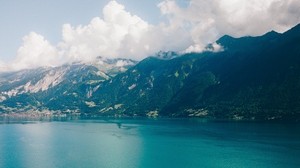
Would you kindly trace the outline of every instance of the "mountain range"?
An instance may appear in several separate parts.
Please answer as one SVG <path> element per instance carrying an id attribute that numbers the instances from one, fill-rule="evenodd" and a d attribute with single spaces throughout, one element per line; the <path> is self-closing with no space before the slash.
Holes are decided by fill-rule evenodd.
<path id="1" fill-rule="evenodd" d="M 300 120 L 300 24 L 283 33 L 270 32 L 258 37 L 246 37 L 236 38 L 225 35 L 215 42 L 222 47 L 222 51 L 214 52 L 210 49 L 201 53 L 178 54 L 174 52 L 159 52 L 156 56 L 151 56 L 139 62 L 127 59 L 108 59 L 100 57 L 91 62 L 77 62 L 56 67 L 43 67 L 36 69 L 0 73 L 0 113 L 6 114 L 13 113 L 35 112 L 40 113 L 44 112 L 102 116 L 144 116 L 155 117 L 159 116 L 172 117 L 197 117 L 217 119 L 248 120 Z"/>

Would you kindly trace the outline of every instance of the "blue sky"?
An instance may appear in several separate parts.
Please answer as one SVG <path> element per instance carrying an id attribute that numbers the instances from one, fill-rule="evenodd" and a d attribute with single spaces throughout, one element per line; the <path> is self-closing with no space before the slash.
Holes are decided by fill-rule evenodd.
<path id="1" fill-rule="evenodd" d="M 41 66 L 55 66 L 74 61 L 91 61 L 99 55 L 109 58 L 115 58 L 120 57 L 140 60 L 159 51 L 174 51 L 183 53 L 190 52 L 202 52 L 207 44 L 212 43 L 216 50 L 223 48 L 214 42 L 225 34 L 236 37 L 245 36 L 258 36 L 272 30 L 283 32 L 300 22 L 300 0 L 294 0 L 177 0 L 147 0 L 143 1 L 135 0 L 88 0 L 84 1 L 78 0 L 14 0 L 6 1 L 0 0 L 0 20 L 1 24 L 0 35 L 0 70 L 16 70 Z"/>

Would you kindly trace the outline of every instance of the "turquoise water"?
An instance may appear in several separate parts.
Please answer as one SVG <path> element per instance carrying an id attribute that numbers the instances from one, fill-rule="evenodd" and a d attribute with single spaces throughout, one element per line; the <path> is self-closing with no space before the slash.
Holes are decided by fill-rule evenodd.
<path id="1" fill-rule="evenodd" d="M 89 167 L 102 168 L 187 168 L 214 167 L 223 167 L 234 168 L 247 167 L 251 168 L 264 167 L 280 168 L 291 167 L 300 167 L 300 129 L 299 124 L 269 123 L 213 122 L 205 122 L 202 120 L 148 120 L 144 119 L 132 120 L 88 120 L 40 122 L 4 123 L 0 124 L 0 168 L 64 168 L 68 167 L 73 168 Z"/>

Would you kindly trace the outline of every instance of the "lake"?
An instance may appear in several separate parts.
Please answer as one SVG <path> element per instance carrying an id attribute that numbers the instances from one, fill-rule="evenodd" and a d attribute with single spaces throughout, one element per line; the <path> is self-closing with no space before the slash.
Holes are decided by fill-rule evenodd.
<path id="1" fill-rule="evenodd" d="M 280 168 L 291 167 L 300 168 L 300 125 L 296 123 L 266 123 L 244 122 L 222 122 L 191 119 L 83 119 L 79 120 L 55 121 L 42 122 L 40 121 L 4 122 L 0 122 L 0 168 L 64 168 L 68 167 L 73 168 L 91 167 L 100 168 L 189 168 L 212 167 L 238 168 L 245 167 L 253 168 L 264 167 Z"/>

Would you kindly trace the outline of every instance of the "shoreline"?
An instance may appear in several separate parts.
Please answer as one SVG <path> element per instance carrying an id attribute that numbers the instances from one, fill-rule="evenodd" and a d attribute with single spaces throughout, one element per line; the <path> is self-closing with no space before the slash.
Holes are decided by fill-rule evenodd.
<path id="1" fill-rule="evenodd" d="M 115 115 L 100 115 L 84 113 L 85 114 L 77 113 L 60 113 L 62 112 L 55 113 L 33 112 L 35 113 L 29 112 L 22 113 L 0 113 L 0 123 L 21 122 L 33 122 L 40 121 L 44 122 L 59 121 L 65 121 L 88 120 L 103 120 L 107 121 L 112 120 L 146 120 L 151 121 L 149 120 L 172 121 L 179 121 L 183 120 L 187 121 L 204 122 L 202 123 L 211 122 L 215 122 L 242 123 L 300 123 L 300 121 L 298 120 L 249 120 L 245 119 L 241 120 L 227 119 L 222 119 L 199 117 L 177 117 L 159 116 L 155 117 L 143 116 L 137 116 Z"/>

